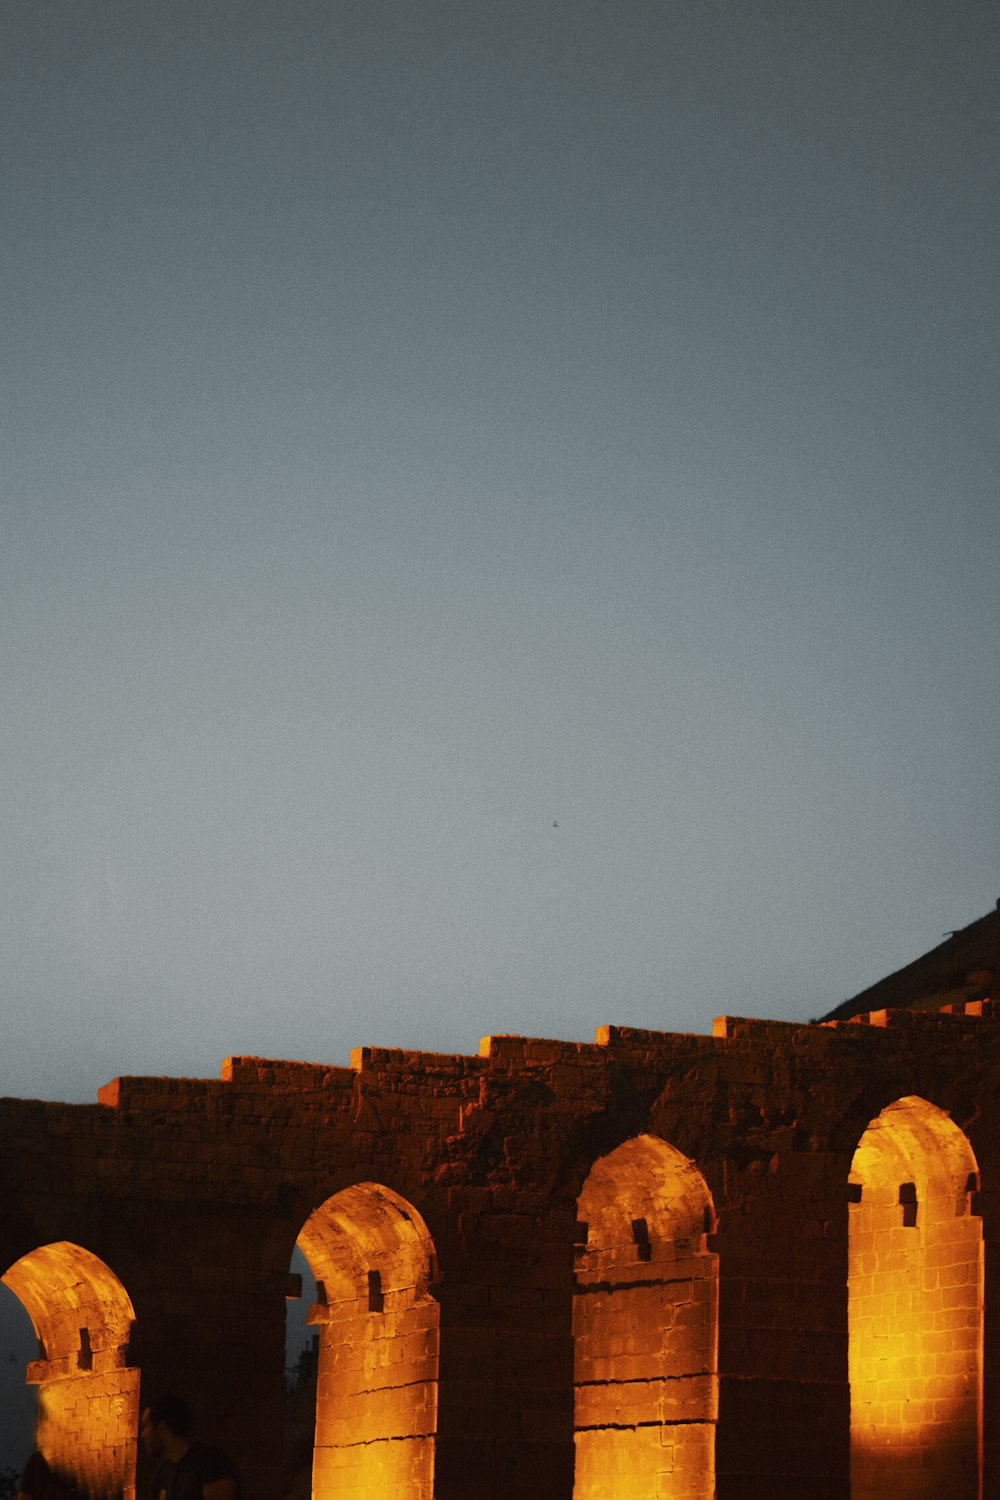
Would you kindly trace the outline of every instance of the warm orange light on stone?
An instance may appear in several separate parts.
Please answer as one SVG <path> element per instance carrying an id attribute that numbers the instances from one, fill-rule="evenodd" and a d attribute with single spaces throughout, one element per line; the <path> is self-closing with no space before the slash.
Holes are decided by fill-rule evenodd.
<path id="1" fill-rule="evenodd" d="M 40 1386 L 37 1445 L 53 1468 L 76 1482 L 92 1500 L 135 1500 L 135 1449 L 138 1420 L 139 1371 L 128 1364 L 128 1345 L 134 1318 L 133 1306 L 121 1282 L 104 1262 L 78 1245 L 64 1241 L 42 1246 L 19 1259 L 2 1278 L 26 1307 L 39 1341 L 39 1359 L 28 1367 L 27 1380 Z"/>
<path id="2" fill-rule="evenodd" d="M 1000 1241 L 1000 1194 L 996 1189 L 999 1010 L 983 1001 L 972 1009 L 882 1011 L 822 1026 L 725 1016 L 707 1038 L 608 1025 L 592 1043 L 493 1035 L 474 1057 L 359 1048 L 350 1067 L 250 1057 L 230 1058 L 220 1079 L 120 1078 L 91 1106 L 0 1099 L 0 1257 L 47 1347 L 32 1376 L 52 1389 L 41 1429 L 43 1445 L 96 1490 L 131 1492 L 135 1376 L 125 1343 L 134 1303 L 147 1397 L 173 1389 L 191 1401 L 200 1433 L 238 1461 L 247 1500 L 311 1500 L 313 1354 L 288 1402 L 282 1315 L 292 1244 L 300 1239 L 323 1287 L 313 1317 L 323 1345 L 315 1496 L 332 1500 L 572 1500 L 623 1500 L 709 1500 L 714 1485 L 720 1500 L 849 1500 L 852 1450 L 847 1323 L 851 1300 L 854 1500 L 981 1500 L 1000 1497 L 1000 1414 L 993 1399 L 999 1361 L 988 1306 L 982 1324 L 982 1246 Z M 968 1127 L 976 1155 L 945 1114 L 920 1100 L 949 1106 Z M 120 1378 L 124 1416 L 105 1382 Z"/>
<path id="3" fill-rule="evenodd" d="M 849 1243 L 849 1365 L 851 1390 L 852 1500 L 976 1500 L 980 1493 L 983 1267 L 981 1222 L 972 1207 L 979 1171 L 968 1140 L 947 1115 L 923 1099 L 908 1096 L 887 1107 L 867 1129 L 852 1160 Z"/>
<path id="4" fill-rule="evenodd" d="M 576 1468 L 574 1500 L 658 1500 L 709 1500 L 714 1494 L 714 1426 L 717 1415 L 717 1257 L 705 1248 L 712 1219 L 712 1201 L 700 1172 L 680 1152 L 651 1135 L 631 1139 L 593 1165 L 579 1200 L 578 1258 L 574 1304 Z"/>
<path id="5" fill-rule="evenodd" d="M 312 1495 L 317 1500 L 350 1495 L 367 1500 L 429 1500 L 432 1495 L 437 1404 L 438 1306 L 429 1289 L 435 1273 L 432 1239 L 418 1211 L 384 1185 L 364 1183 L 346 1188 L 325 1201 L 309 1218 L 297 1240 L 321 1289 L 319 1302 L 311 1309 L 309 1320 L 320 1328 L 320 1341 Z"/>

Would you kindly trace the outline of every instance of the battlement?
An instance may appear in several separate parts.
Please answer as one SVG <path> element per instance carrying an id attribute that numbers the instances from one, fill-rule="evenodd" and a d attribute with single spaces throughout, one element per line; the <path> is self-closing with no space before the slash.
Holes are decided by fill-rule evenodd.
<path id="1" fill-rule="evenodd" d="M 49 1447 L 94 1491 L 130 1496 L 143 1474 L 133 1434 L 142 1392 L 179 1387 L 213 1417 L 213 1434 L 239 1454 L 251 1500 L 283 1491 L 283 1311 L 296 1242 L 319 1283 L 310 1321 L 318 1331 L 320 1366 L 313 1463 L 314 1500 L 351 1493 L 417 1500 L 595 1500 L 648 1491 L 650 1472 L 690 1500 L 823 1496 L 848 1500 L 852 1462 L 870 1487 L 915 1500 L 938 1500 L 946 1455 L 949 1500 L 974 1500 L 1000 1486 L 1000 1417 L 981 1402 L 1000 1360 L 981 1301 L 983 1253 L 1000 1237 L 997 1014 L 988 998 L 926 1010 L 884 1010 L 813 1025 L 721 1016 L 707 1036 L 603 1025 L 592 1042 L 491 1034 L 472 1055 L 359 1046 L 347 1066 L 234 1055 L 215 1078 L 118 1077 L 100 1089 L 94 1106 L 0 1100 L 0 1249 L 8 1283 L 31 1309 L 46 1352 L 26 1374 L 48 1394 Z M 881 1363 L 885 1329 L 865 1311 L 887 1297 L 907 1309 L 894 1375 Z M 925 1411 L 922 1438 L 884 1413 Z M 871 1348 L 870 1377 L 856 1360 L 852 1398 L 847 1349 Z"/>

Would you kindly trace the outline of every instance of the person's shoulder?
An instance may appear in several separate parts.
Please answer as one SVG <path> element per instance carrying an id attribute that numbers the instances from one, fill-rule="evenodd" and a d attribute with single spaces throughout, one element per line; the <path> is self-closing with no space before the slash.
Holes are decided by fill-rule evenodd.
<path id="1" fill-rule="evenodd" d="M 198 1440 L 192 1443 L 189 1453 L 192 1465 L 196 1467 L 203 1482 L 211 1482 L 217 1479 L 235 1477 L 236 1471 L 232 1460 L 223 1449 L 215 1445 Z"/>

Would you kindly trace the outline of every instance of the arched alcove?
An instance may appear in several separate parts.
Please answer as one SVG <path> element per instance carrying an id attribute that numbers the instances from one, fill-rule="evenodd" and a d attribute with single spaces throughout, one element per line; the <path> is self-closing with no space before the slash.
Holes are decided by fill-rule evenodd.
<path id="1" fill-rule="evenodd" d="M 25 1381 L 25 1370 L 38 1356 L 38 1341 L 27 1311 L 12 1290 L 0 1282 L 0 1474 L 13 1470 L 20 1473 L 34 1446 L 37 1423 L 37 1390 Z"/>
<path id="2" fill-rule="evenodd" d="M 909 1095 L 892 1103 L 868 1126 L 854 1154 L 850 1177 L 848 1316 L 851 1401 L 851 1500 L 977 1500 L 979 1493 L 982 1368 L 983 1250 L 981 1222 L 974 1210 L 979 1183 L 977 1162 L 966 1137 L 944 1112 L 922 1099 Z"/>
<path id="3" fill-rule="evenodd" d="M 27 1380 L 38 1387 L 39 1407 L 36 1444 L 53 1470 L 66 1476 L 93 1500 L 134 1500 L 136 1441 L 138 1424 L 139 1370 L 130 1364 L 128 1346 L 134 1319 L 133 1306 L 120 1280 L 102 1260 L 78 1245 L 63 1241 L 41 1246 L 19 1259 L 2 1278 L 27 1310 L 39 1343 L 39 1358 L 28 1366 Z"/>
<path id="4" fill-rule="evenodd" d="M 681 1500 L 709 1500 L 714 1494 L 714 1443 L 717 1408 L 717 1258 L 705 1245 L 713 1219 L 713 1203 L 703 1177 L 691 1161 L 660 1139 L 645 1134 L 628 1141 L 595 1163 L 579 1196 L 577 1265 L 573 1315 L 574 1339 L 576 1471 L 573 1500 L 658 1500 L 666 1495 Z"/>
<path id="5" fill-rule="evenodd" d="M 430 1234 L 417 1210 L 386 1186 L 368 1182 L 350 1186 L 330 1197 L 310 1215 L 297 1241 L 317 1282 L 317 1299 L 308 1316 L 320 1333 L 312 1491 L 313 1500 L 329 1500 L 342 1495 L 364 1495 L 365 1500 L 432 1500 L 437 1408 L 438 1306 L 428 1287 L 434 1278 L 434 1250 Z"/>

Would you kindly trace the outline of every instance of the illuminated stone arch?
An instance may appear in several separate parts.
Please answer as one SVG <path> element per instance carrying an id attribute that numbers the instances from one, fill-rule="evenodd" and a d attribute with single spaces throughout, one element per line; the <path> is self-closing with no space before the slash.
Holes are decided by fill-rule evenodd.
<path id="1" fill-rule="evenodd" d="M 573 1309 L 576 1469 L 573 1500 L 654 1500 L 668 1495 L 679 1500 L 709 1500 L 714 1494 L 714 1456 L 717 1409 L 717 1256 L 706 1248 L 714 1214 L 711 1196 L 699 1170 L 676 1149 L 651 1135 L 632 1138 L 595 1163 L 579 1196 L 576 1284 Z"/>
<path id="2" fill-rule="evenodd" d="M 129 1344 L 135 1312 L 124 1286 L 112 1270 L 93 1253 L 66 1240 L 38 1247 L 14 1263 L 2 1278 L 27 1310 L 39 1342 L 39 1359 L 28 1366 L 27 1380 L 39 1387 L 39 1412 L 36 1445 L 53 1469 L 79 1486 L 93 1500 L 134 1500 L 140 1371 L 129 1363 Z"/>
<path id="3" fill-rule="evenodd" d="M 979 1181 L 976 1158 L 965 1135 L 943 1111 L 923 1099 L 908 1095 L 887 1106 L 867 1127 L 854 1154 L 850 1177 L 848 1312 L 851 1401 L 851 1500 L 978 1500 L 981 1462 L 983 1306 L 983 1246 L 981 1222 L 975 1210 Z"/>
<path id="4" fill-rule="evenodd" d="M 365 1500 L 432 1500 L 437 1409 L 439 1306 L 428 1288 L 436 1276 L 432 1237 L 417 1210 L 385 1185 L 367 1182 L 342 1189 L 312 1212 L 296 1241 L 317 1280 L 317 1300 L 308 1317 L 320 1333 L 312 1491 L 313 1500 L 329 1500 L 342 1495 L 364 1495 Z"/>

